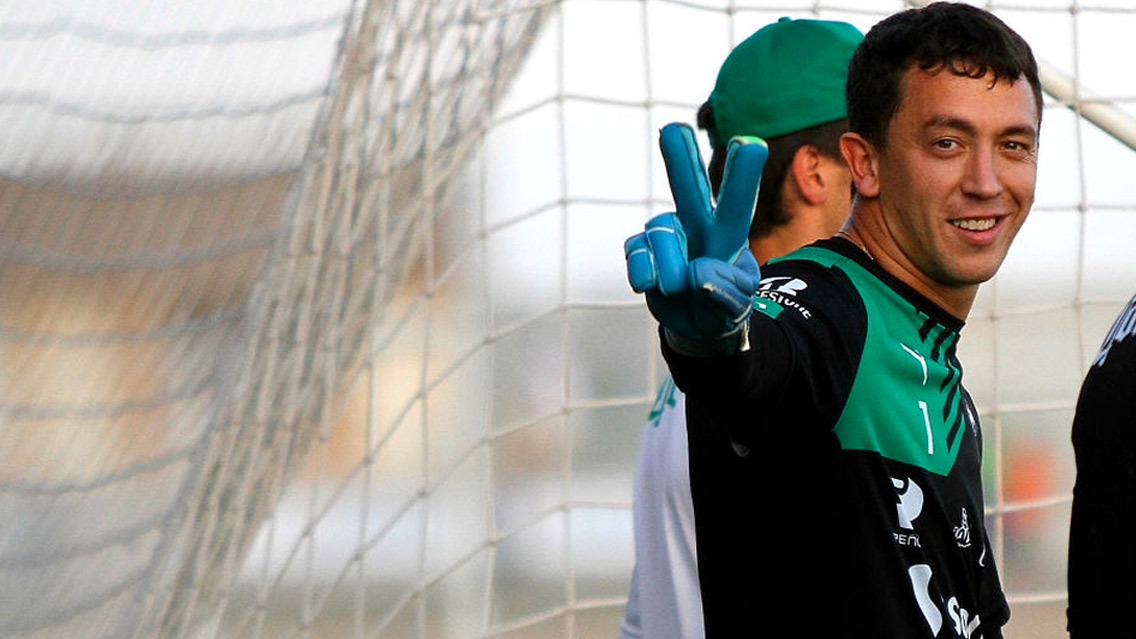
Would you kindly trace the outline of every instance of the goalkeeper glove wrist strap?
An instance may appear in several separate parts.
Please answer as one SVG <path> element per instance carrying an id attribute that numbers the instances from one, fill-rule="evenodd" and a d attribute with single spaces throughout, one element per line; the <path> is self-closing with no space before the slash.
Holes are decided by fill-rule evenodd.
<path id="1" fill-rule="evenodd" d="M 690 357 L 724 357 L 749 350 L 749 322 L 748 318 L 741 322 L 735 330 L 716 338 L 702 339 L 695 339 L 684 336 L 669 329 L 664 326 L 664 337 L 668 345 L 679 354 Z"/>

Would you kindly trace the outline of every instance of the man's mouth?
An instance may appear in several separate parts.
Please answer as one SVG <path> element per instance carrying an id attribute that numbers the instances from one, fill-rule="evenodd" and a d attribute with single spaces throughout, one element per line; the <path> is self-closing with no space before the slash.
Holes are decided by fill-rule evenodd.
<path id="1" fill-rule="evenodd" d="M 959 228 L 970 231 L 984 231 L 994 227 L 997 222 L 997 218 L 983 218 L 979 219 L 970 219 L 952 220 L 951 223 Z"/>

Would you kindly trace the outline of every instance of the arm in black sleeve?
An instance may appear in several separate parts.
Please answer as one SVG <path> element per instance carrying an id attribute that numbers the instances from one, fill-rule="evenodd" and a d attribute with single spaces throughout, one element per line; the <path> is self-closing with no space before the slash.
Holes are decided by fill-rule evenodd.
<path id="1" fill-rule="evenodd" d="M 841 270 L 802 260 L 785 260 L 767 268 L 749 325 L 749 349 L 718 357 L 690 357 L 677 352 L 661 333 L 662 352 L 678 387 L 705 404 L 719 422 L 730 424 L 734 441 L 747 444 L 754 434 L 745 432 L 745 415 L 775 412 L 784 402 L 793 402 L 802 421 L 833 426 L 850 389 L 866 334 L 866 316 L 861 298 Z"/>

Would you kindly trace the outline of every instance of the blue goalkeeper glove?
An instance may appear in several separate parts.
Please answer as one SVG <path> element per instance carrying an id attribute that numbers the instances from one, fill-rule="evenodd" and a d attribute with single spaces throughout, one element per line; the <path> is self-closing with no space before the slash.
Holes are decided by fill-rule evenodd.
<path id="1" fill-rule="evenodd" d="M 759 268 L 748 246 L 748 236 L 762 170 L 769 151 L 759 138 L 737 136 L 729 143 L 717 209 L 712 206 L 709 184 L 693 131 L 687 124 L 669 124 L 660 132 L 660 145 L 677 211 L 650 219 L 644 232 L 628 239 L 625 245 L 629 282 L 635 291 L 645 293 L 649 309 L 664 327 L 672 347 L 691 355 L 728 353 L 747 346 L 745 329 L 760 278 Z"/>

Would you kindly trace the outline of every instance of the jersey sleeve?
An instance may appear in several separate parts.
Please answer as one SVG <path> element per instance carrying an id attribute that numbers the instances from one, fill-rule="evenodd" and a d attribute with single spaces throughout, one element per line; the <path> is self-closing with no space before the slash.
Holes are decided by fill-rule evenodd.
<path id="1" fill-rule="evenodd" d="M 749 349 L 723 357 L 700 358 L 682 355 L 669 346 L 663 337 L 663 355 L 679 388 L 707 406 L 717 422 L 730 424 L 732 440 L 744 446 L 751 446 L 759 435 L 760 421 L 740 418 L 765 413 L 782 414 L 790 404 L 799 423 L 831 428 L 835 423 L 852 384 L 868 328 L 863 302 L 847 276 L 838 268 L 809 261 L 789 259 L 766 267 L 749 324 Z"/>

